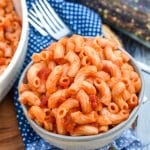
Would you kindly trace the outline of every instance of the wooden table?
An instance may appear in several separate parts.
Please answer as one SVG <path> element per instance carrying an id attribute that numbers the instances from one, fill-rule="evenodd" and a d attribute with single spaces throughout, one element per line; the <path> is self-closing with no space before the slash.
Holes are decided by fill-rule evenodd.
<path id="1" fill-rule="evenodd" d="M 13 103 L 12 97 L 12 93 L 10 92 L 4 99 L 0 104 L 0 150 L 23 150 L 24 148 L 24 147 L 19 130 L 18 129 L 18 124 L 17 122 L 15 109 Z"/>

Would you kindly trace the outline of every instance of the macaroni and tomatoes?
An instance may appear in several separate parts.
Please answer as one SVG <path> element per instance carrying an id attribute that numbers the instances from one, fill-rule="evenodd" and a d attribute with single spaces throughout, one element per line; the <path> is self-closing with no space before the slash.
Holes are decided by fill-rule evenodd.
<path id="1" fill-rule="evenodd" d="M 96 134 L 105 132 L 128 118 L 131 112 L 139 103 L 138 96 L 141 86 L 141 79 L 133 67 L 129 62 L 130 58 L 123 52 L 117 49 L 117 46 L 110 40 L 101 37 L 87 38 L 78 35 L 74 35 L 70 38 L 66 37 L 57 42 L 51 44 L 47 49 L 43 49 L 40 53 L 33 54 L 32 59 L 33 63 L 28 70 L 26 74 L 27 79 L 26 83 L 22 83 L 19 89 L 19 99 L 21 103 L 27 106 L 28 110 L 28 115 L 39 125 L 48 131 L 64 135 L 77 136 L 95 135 Z"/>
<path id="2" fill-rule="evenodd" d="M 11 0 L 0 0 L 0 75 L 2 74 L 11 61 L 12 58 L 17 48 L 20 37 L 21 31 L 21 23 L 20 19 L 16 13 L 14 9 L 13 4 Z"/>

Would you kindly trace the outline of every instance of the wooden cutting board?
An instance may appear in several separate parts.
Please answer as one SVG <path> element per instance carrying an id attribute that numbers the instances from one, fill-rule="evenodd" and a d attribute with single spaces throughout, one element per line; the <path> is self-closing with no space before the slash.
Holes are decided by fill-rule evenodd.
<path id="1" fill-rule="evenodd" d="M 23 150 L 24 148 L 24 147 L 19 130 L 18 129 L 18 124 L 17 122 L 15 109 L 13 105 L 12 96 L 11 91 L 4 99 L 0 104 L 0 150 Z"/>

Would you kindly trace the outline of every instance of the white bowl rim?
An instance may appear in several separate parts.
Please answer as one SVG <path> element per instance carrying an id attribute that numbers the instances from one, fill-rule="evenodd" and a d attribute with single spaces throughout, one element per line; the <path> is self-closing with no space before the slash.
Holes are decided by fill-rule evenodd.
<path id="1" fill-rule="evenodd" d="M 119 48 L 120 50 L 124 52 L 129 56 L 130 60 L 130 62 L 133 66 L 136 71 L 139 75 L 141 79 L 142 85 L 141 90 L 139 94 L 139 101 L 140 101 L 139 105 L 134 108 L 134 109 L 130 114 L 129 118 L 126 120 L 117 125 L 108 131 L 104 133 L 100 133 L 96 135 L 84 136 L 72 136 L 62 135 L 51 132 L 48 131 L 38 125 L 32 120 L 28 117 L 27 112 L 27 111 L 26 107 L 22 104 L 21 105 L 23 109 L 25 115 L 28 121 L 30 122 L 31 126 L 34 126 L 38 130 L 44 134 L 56 139 L 57 139 L 70 142 L 79 141 L 79 142 L 84 141 L 86 141 L 98 139 L 103 139 L 108 137 L 118 130 L 121 129 L 127 125 L 132 119 L 135 115 L 137 115 L 139 108 L 141 107 L 144 94 L 144 89 L 145 87 L 144 80 L 141 69 L 140 69 L 136 63 L 136 62 L 132 56 L 122 48 Z M 24 78 L 26 72 L 30 66 L 33 62 L 30 62 L 25 69 L 21 76 L 18 86 L 19 88 L 19 86 L 22 82 Z"/>
<path id="2" fill-rule="evenodd" d="M 20 56 L 22 52 L 21 50 L 22 50 L 23 43 L 25 43 L 27 37 L 28 31 L 28 19 L 27 6 L 25 0 L 21 0 L 21 10 L 23 10 L 22 13 L 22 27 L 21 36 L 19 42 L 19 43 L 15 52 L 14 56 L 13 56 L 11 61 L 10 63 L 4 71 L 0 76 L 0 82 L 2 81 L 6 81 L 5 80 L 11 73 L 12 69 L 19 59 Z"/>

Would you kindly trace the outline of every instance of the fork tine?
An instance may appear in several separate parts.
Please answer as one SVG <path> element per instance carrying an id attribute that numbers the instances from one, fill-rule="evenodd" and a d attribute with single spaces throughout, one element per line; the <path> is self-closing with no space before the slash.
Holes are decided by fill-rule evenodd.
<path id="1" fill-rule="evenodd" d="M 45 29 L 43 29 L 32 20 L 33 19 L 28 18 L 29 21 L 33 27 L 39 31 L 41 35 L 46 36 L 48 35 L 46 31 L 43 30 Z"/>
<path id="2" fill-rule="evenodd" d="M 33 15 L 36 19 L 37 18 L 36 13 L 34 11 L 30 9 L 29 11 L 31 15 L 32 13 L 32 17 Z"/>
<path id="3" fill-rule="evenodd" d="M 46 6 L 45 3 L 42 2 L 42 0 L 39 0 L 39 2 L 44 11 L 46 15 L 46 18 L 47 16 L 54 25 L 55 25 L 58 30 L 59 30 L 63 27 L 61 26 L 60 25 L 56 20 L 51 14 L 51 13 Z"/>
<path id="4" fill-rule="evenodd" d="M 43 17 L 37 8 L 33 3 L 32 6 L 37 15 L 41 22 L 44 26 L 47 31 L 47 33 L 48 31 L 50 35 L 51 33 L 52 37 L 55 33 L 47 23 L 44 19 Z M 53 35 L 52 36 L 52 34 L 53 34 Z"/>
<path id="5" fill-rule="evenodd" d="M 48 16 L 46 14 L 38 2 L 36 1 L 36 5 L 40 11 L 47 23 L 54 31 L 57 32 L 57 30 L 59 30 L 57 27 L 54 26 L 54 24 L 52 23 L 53 21 L 49 20 Z M 56 29 L 57 28 L 57 29 Z"/>
<path id="6" fill-rule="evenodd" d="M 32 2 L 32 10 L 30 12 L 29 17 L 31 24 L 40 32 L 42 28 L 43 30 L 41 31 L 46 31 L 49 34 L 55 39 L 58 40 L 63 37 L 72 34 L 71 30 L 68 28 L 58 16 L 55 12 L 51 7 L 47 1 L 48 0 L 44 0 L 44 2 L 41 1 L 43 0 L 37 0 L 34 5 Z M 45 36 L 47 34 L 42 32 Z"/>
<path id="7" fill-rule="evenodd" d="M 32 12 L 34 11 L 29 11 L 28 16 L 29 17 L 38 25 L 42 27 L 43 27 L 43 25 L 38 18 L 33 15 Z"/>
<path id="8" fill-rule="evenodd" d="M 45 5 L 48 9 L 50 13 L 51 11 L 51 13 L 58 23 L 64 28 L 66 28 L 66 26 L 58 16 L 56 13 L 47 1 L 48 0 L 43 0 L 43 3 L 45 3 Z"/>

